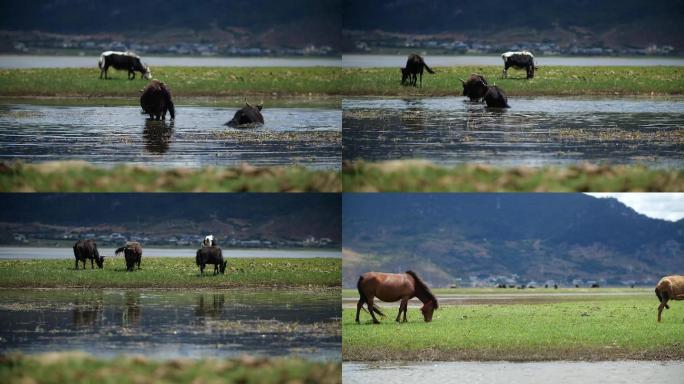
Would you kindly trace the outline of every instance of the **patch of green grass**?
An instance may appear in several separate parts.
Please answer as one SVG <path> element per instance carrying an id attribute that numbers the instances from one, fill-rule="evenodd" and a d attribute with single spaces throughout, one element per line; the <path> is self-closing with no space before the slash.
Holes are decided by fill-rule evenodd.
<path id="1" fill-rule="evenodd" d="M 435 67 L 436 75 L 424 73 L 422 88 L 400 86 L 401 75 L 398 68 L 344 68 L 341 75 L 344 80 L 340 85 L 339 92 L 344 95 L 403 96 L 456 96 L 462 94 L 462 85 L 458 78 L 467 79 L 472 72 L 484 75 L 490 84 L 495 84 L 503 89 L 508 96 L 555 95 L 565 96 L 578 95 L 679 95 L 684 94 L 684 68 L 672 66 L 630 67 L 594 67 L 544 66 L 537 71 L 534 79 L 526 80 L 524 71 L 509 70 L 509 79 L 501 79 L 502 66 L 471 66 Z"/>
<path id="2" fill-rule="evenodd" d="M 202 169 L 159 169 L 122 165 L 111 168 L 101 168 L 82 162 L 54 162 L 38 164 L 10 163 L 0 163 L 0 191 L 5 192 L 174 192 L 341 192 L 340 174 L 335 171 L 310 170 L 304 167 L 254 167 L 246 165 L 230 168 L 207 167 Z"/>
<path id="3" fill-rule="evenodd" d="M 18 354 L 0 356 L 0 383 L 46 383 L 154 383 L 257 383 L 261 384 L 280 383 L 311 383 L 334 384 L 341 383 L 341 364 L 334 362 L 316 362 L 293 358 L 262 358 L 244 357 L 236 359 L 175 359 L 167 361 L 155 361 L 140 356 L 132 357 L 119 357 L 111 360 L 97 359 L 83 353 L 49 353 L 40 355 L 24 355 Z"/>
<path id="4" fill-rule="evenodd" d="M 543 192 L 673 192 L 684 190 L 684 170 L 675 170 L 652 169 L 636 165 L 601 165 L 583 164 L 565 167 L 549 167 L 537 168 L 525 167 L 505 168 L 471 164 L 452 167 L 441 167 L 425 161 L 409 160 L 399 160 L 379 163 L 368 163 L 361 161 L 344 164 L 342 175 L 342 187 L 345 192 L 520 192 L 524 191 Z"/>
<path id="5" fill-rule="evenodd" d="M 552 294 L 585 294 L 589 293 L 594 294 L 609 294 L 617 293 L 622 294 L 649 295 L 653 295 L 653 289 L 640 287 L 638 288 L 612 288 L 561 288 L 557 289 L 549 288 L 519 289 L 514 289 L 508 288 L 504 289 L 498 288 L 432 288 L 431 290 L 436 296 L 445 295 L 480 295 L 484 296 L 493 295 L 518 295 L 522 296 L 527 295 Z M 342 298 L 358 298 L 358 292 L 356 288 L 342 289 Z"/>
<path id="6" fill-rule="evenodd" d="M 74 259 L 64 260 L 0 260 L 0 288 L 26 288 L 75 287 L 110 288 L 116 287 L 127 288 L 201 288 L 210 287 L 219 288 L 242 287 L 302 286 L 337 287 L 341 286 L 341 260 L 332 258 L 295 259 L 291 258 L 249 258 L 229 259 L 225 274 L 213 276 L 213 266 L 208 266 L 204 276 L 199 276 L 199 269 L 193 257 L 184 258 L 154 257 L 147 257 L 143 255 L 141 269 L 130 272 L 126 271 L 124 257 L 105 257 L 104 269 L 90 269 L 90 263 L 86 262 L 87 270 L 74 270 Z"/>
<path id="7" fill-rule="evenodd" d="M 152 69 L 153 77 L 167 83 L 174 96 L 254 96 L 315 95 L 338 94 L 341 84 L 341 69 L 336 67 L 274 67 L 262 68 L 208 67 L 158 67 Z M 110 71 L 111 80 L 99 80 L 99 69 L 95 66 L 91 68 L 58 68 L 8 69 L 0 70 L 0 96 L 50 96 L 73 97 L 92 97 L 113 96 L 139 98 L 139 91 L 148 81 L 138 78 L 128 81 L 126 71 Z"/>
<path id="8" fill-rule="evenodd" d="M 394 321 L 398 308 L 388 308 L 384 311 L 387 316 L 377 325 L 372 324 L 368 313 L 362 313 L 361 324 L 355 324 L 355 309 L 343 309 L 343 361 L 420 360 L 509 360 L 513 361 L 647 359 L 664 360 L 684 358 L 684 306 L 676 302 L 663 314 L 663 323 L 656 323 L 657 302 L 655 298 L 616 297 L 611 300 L 594 300 L 589 298 L 585 301 L 544 304 L 442 306 L 435 312 L 432 323 L 425 323 L 417 308 L 408 308 L 408 323 L 399 324 Z"/>

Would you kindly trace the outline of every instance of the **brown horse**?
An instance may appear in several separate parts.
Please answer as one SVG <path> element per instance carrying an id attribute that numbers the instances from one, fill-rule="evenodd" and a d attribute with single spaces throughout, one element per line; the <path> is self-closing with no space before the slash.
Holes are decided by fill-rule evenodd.
<path id="1" fill-rule="evenodd" d="M 379 323 L 374 313 L 385 316 L 373 302 L 375 297 L 385 302 L 395 302 L 401 300 L 399 311 L 395 321 L 399 322 L 403 310 L 403 322 L 407 321 L 406 315 L 408 302 L 412 297 L 417 297 L 423 304 L 421 309 L 425 322 L 431 322 L 434 310 L 438 308 L 438 301 L 424 282 L 412 270 L 405 273 L 399 274 L 393 274 L 377 272 L 368 272 L 363 274 L 358 280 L 357 287 L 360 297 L 357 306 L 356 321 L 358 324 L 360 311 L 363 307 L 364 303 L 366 304 L 375 324 Z"/>

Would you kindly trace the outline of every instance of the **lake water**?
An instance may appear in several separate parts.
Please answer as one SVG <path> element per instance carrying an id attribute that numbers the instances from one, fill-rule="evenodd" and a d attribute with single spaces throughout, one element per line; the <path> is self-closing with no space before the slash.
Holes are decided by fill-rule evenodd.
<path id="1" fill-rule="evenodd" d="M 48 290 L 0 290 L 0 353 L 19 351 L 26 353 L 78 350 L 100 357 L 110 357 L 122 354 L 139 354 L 154 358 L 199 357 L 232 357 L 243 354 L 262 356 L 276 356 L 295 355 L 318 360 L 340 360 L 341 346 L 339 292 L 255 290 L 187 290 L 93 289 L 85 290 L 52 289 Z"/>
<path id="2" fill-rule="evenodd" d="M 123 163 L 150 166 L 196 168 L 210 166 L 231 166 L 247 163 L 258 166 L 299 165 L 319 169 L 340 169 L 341 119 L 339 109 L 325 108 L 264 108 L 263 113 L 266 124 L 260 127 L 249 129 L 235 129 L 222 125 L 231 119 L 237 108 L 178 105 L 176 109 L 176 120 L 172 122 L 148 121 L 137 106 L 69 106 L 8 103 L 0 103 L 0 160 L 21 160 L 27 162 L 63 160 L 84 160 L 101 166 L 111 166 Z"/>
<path id="3" fill-rule="evenodd" d="M 684 58 L 648 57 L 571 57 L 546 56 L 535 56 L 535 63 L 539 66 L 656 66 L 684 66 Z M 345 54 L 342 58 L 342 67 L 361 67 L 365 68 L 382 67 L 404 67 L 408 55 L 371 55 Z M 492 65 L 503 66 L 501 55 L 472 56 L 458 55 L 452 56 L 424 55 L 426 62 L 431 66 L 465 66 Z"/>
<path id="4" fill-rule="evenodd" d="M 142 56 L 144 62 L 151 67 L 168 66 L 228 67 L 312 67 L 316 66 L 337 67 L 341 66 L 341 60 L 337 58 L 279 58 L 257 57 L 172 57 Z M 85 68 L 90 67 L 97 68 L 99 56 L 51 56 L 29 55 L 0 55 L 0 68 L 6 69 L 21 68 L 59 68 L 76 67 Z"/>
<path id="5" fill-rule="evenodd" d="M 232 258 L 341 258 L 341 251 L 319 250 L 288 250 L 266 249 L 222 249 L 223 256 L 229 259 Z M 36 247 L 0 247 L 0 259 L 74 259 L 73 249 L 68 247 L 60 248 Z M 194 258 L 197 248 L 177 249 L 155 248 L 149 248 L 145 247 L 142 254 L 146 257 L 190 257 Z M 115 248 L 98 247 L 100 254 L 106 256 L 113 256 Z"/>
<path id="6" fill-rule="evenodd" d="M 605 384 L 658 383 L 679 383 L 684 375 L 684 361 L 666 361 L 662 362 L 644 361 L 588 362 L 560 362 L 537 362 L 523 363 L 501 362 L 441 362 L 418 364 L 386 364 L 372 365 L 352 363 L 343 363 L 342 376 L 344 384 L 367 383 L 375 382 L 384 384 L 421 382 L 426 383 L 445 383 L 456 382 L 474 384 L 506 383 L 511 384 L 546 384 L 550 383 L 581 384 L 600 382 Z"/>
<path id="7" fill-rule="evenodd" d="M 465 102 L 462 97 L 418 98 L 397 99 L 359 98 L 343 100 L 343 159 L 361 159 L 372 161 L 419 158 L 445 165 L 473 162 L 507 166 L 530 166 L 569 165 L 585 161 L 616 164 L 633 164 L 638 163 L 657 168 L 680 168 L 684 166 L 684 102 L 680 99 L 616 99 L 594 98 L 509 97 L 510 110 L 487 109 L 482 103 Z"/>

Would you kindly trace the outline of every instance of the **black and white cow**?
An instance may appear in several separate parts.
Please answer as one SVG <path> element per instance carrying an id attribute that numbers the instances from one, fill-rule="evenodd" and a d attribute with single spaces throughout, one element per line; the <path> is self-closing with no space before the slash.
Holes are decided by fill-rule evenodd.
<path id="1" fill-rule="evenodd" d="M 110 66 L 118 70 L 128 70 L 128 79 L 132 81 L 135 77 L 135 71 L 141 72 L 141 78 L 150 79 L 152 76 L 149 67 L 142 63 L 140 57 L 130 52 L 107 51 L 102 53 L 99 59 L 98 65 L 101 71 L 100 79 L 104 78 L 107 79 L 107 72 Z"/>
<path id="2" fill-rule="evenodd" d="M 504 62 L 503 78 L 507 78 L 507 72 L 509 68 L 521 69 L 525 69 L 527 73 L 527 78 L 529 79 L 534 77 L 534 73 L 537 68 L 534 63 L 534 58 L 533 54 L 527 51 L 522 51 L 514 52 L 510 51 L 502 54 L 502 58 Z"/>

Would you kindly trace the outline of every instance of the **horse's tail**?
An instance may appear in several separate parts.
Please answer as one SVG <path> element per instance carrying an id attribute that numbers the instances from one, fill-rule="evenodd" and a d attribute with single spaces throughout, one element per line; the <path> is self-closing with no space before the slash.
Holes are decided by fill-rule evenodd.
<path id="1" fill-rule="evenodd" d="M 368 300 L 361 287 L 361 284 L 363 280 L 363 276 L 360 276 L 358 281 L 357 284 L 357 289 L 358 291 L 360 296 L 360 300 L 368 305 Z M 369 307 L 368 311 L 371 311 L 383 317 L 385 317 L 384 313 L 381 311 L 377 305 L 373 304 L 371 308 L 370 304 Z M 362 307 L 363 310 L 366 311 L 366 309 Z"/>
<path id="2" fill-rule="evenodd" d="M 116 249 L 114 253 L 116 255 L 114 256 L 118 256 L 122 253 L 123 253 L 126 248 L 126 246 L 122 246 L 122 247 Z"/>
<path id="3" fill-rule="evenodd" d="M 665 291 L 661 292 L 663 293 L 661 294 L 658 288 L 656 288 L 655 291 L 655 293 L 659 301 L 659 302 L 663 303 L 664 301 L 666 302 L 669 298 L 668 297 L 668 293 Z M 670 309 L 669 304 L 668 306 L 665 302 L 665 306 L 666 309 Z"/>

